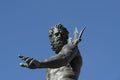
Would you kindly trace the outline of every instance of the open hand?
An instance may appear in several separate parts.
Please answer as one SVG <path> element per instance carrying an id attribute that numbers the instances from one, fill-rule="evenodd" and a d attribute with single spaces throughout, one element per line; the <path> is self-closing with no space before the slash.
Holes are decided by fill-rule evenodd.
<path id="1" fill-rule="evenodd" d="M 30 68 L 31 69 L 35 69 L 39 67 L 40 63 L 40 62 L 32 58 L 23 56 L 19 56 L 19 58 L 20 58 L 24 61 L 26 62 L 24 63 L 23 63 L 18 64 L 22 67 Z"/>

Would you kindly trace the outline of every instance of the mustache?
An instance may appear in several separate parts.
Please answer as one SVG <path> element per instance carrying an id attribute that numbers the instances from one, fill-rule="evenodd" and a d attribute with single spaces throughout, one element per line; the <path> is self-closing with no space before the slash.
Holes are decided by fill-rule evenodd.
<path id="1" fill-rule="evenodd" d="M 65 41 L 63 39 L 59 38 L 57 38 L 56 41 Z"/>
<path id="2" fill-rule="evenodd" d="M 63 41 L 58 41 L 56 42 L 57 41 L 51 43 L 52 47 L 54 44 L 54 46 L 58 46 L 64 43 Z"/>

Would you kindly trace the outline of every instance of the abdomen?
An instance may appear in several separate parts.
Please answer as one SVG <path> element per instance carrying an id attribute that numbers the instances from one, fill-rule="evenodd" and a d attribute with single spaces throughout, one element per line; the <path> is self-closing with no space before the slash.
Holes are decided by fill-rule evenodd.
<path id="1" fill-rule="evenodd" d="M 72 68 L 69 64 L 67 65 L 59 68 L 53 69 L 48 69 L 47 72 L 46 80 L 76 80 L 76 77 Z"/>

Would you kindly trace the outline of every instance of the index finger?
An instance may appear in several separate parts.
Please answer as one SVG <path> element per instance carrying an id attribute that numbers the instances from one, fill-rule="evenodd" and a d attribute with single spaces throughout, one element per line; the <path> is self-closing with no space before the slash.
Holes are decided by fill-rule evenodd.
<path id="1" fill-rule="evenodd" d="M 26 57 L 21 55 L 18 57 L 21 58 L 22 60 L 26 60 L 30 57 Z"/>

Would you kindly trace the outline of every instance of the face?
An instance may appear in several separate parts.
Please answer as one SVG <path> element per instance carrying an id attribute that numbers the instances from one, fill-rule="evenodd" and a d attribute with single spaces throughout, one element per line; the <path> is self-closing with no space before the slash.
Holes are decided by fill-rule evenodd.
<path id="1" fill-rule="evenodd" d="M 51 41 L 52 39 L 51 45 L 52 49 L 58 53 L 66 43 L 67 39 L 66 40 L 66 35 L 64 34 L 65 32 L 61 29 L 55 28 L 54 27 L 52 36 Z"/>
<path id="2" fill-rule="evenodd" d="M 53 38 L 55 42 L 61 42 L 59 41 L 63 40 L 64 36 L 63 37 L 63 33 L 61 29 L 56 28 L 54 29 Z"/>

